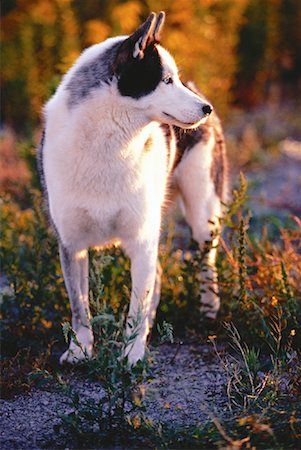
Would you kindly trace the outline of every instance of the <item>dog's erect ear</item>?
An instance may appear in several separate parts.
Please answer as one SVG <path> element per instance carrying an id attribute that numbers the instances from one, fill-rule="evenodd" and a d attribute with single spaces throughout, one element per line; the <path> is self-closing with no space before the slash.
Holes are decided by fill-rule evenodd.
<path id="1" fill-rule="evenodd" d="M 128 39 L 133 46 L 133 57 L 139 59 L 139 60 L 143 59 L 145 49 L 152 39 L 153 32 L 156 20 L 156 13 L 151 13 L 147 20 L 131 35 Z"/>
<path id="2" fill-rule="evenodd" d="M 165 14 L 164 12 L 160 12 L 157 18 L 155 13 L 152 12 L 146 21 L 132 34 L 122 43 L 118 51 L 117 55 L 113 64 L 113 69 L 114 73 L 119 73 L 122 67 L 130 57 L 140 60 L 143 59 L 145 50 L 146 50 L 147 46 L 153 43 L 159 42 L 160 34 L 161 29 L 164 22 Z"/>
<path id="3" fill-rule="evenodd" d="M 153 35 L 153 39 L 156 43 L 160 43 L 161 33 L 165 20 L 165 12 L 163 11 L 161 11 L 158 15 L 155 26 L 154 27 Z"/>

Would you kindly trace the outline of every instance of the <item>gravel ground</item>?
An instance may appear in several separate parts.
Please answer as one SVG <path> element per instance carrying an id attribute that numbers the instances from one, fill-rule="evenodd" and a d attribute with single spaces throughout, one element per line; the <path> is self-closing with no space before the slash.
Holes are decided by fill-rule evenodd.
<path id="1" fill-rule="evenodd" d="M 217 360 L 212 347 L 204 345 L 200 346 L 194 345 L 183 345 L 178 349 L 168 345 L 160 348 L 160 352 L 157 357 L 157 375 L 149 387 L 147 392 L 148 414 L 152 419 L 170 423 L 175 422 L 181 426 L 201 423 L 209 418 L 209 412 L 212 413 L 216 410 L 218 415 L 224 415 L 227 410 L 227 401 L 225 393 L 226 378 L 223 370 Z"/>
<path id="2" fill-rule="evenodd" d="M 173 423 L 179 426 L 198 424 L 208 420 L 210 414 L 215 413 L 221 418 L 227 411 L 227 401 L 224 388 L 226 382 L 224 373 L 217 361 L 212 347 L 205 345 L 176 345 L 166 344 L 159 347 L 154 368 L 156 379 L 146 386 L 146 403 L 147 409 L 146 416 L 154 421 Z M 29 393 L 10 400 L 1 400 L 1 450 L 18 449 L 62 448 L 68 436 L 61 431 L 54 430 L 55 425 L 59 425 L 60 419 L 57 412 L 70 412 L 70 406 L 67 399 L 55 391 L 38 389 L 34 389 Z M 71 384 L 76 383 L 76 387 L 83 396 L 97 399 L 103 395 L 102 389 L 98 383 L 71 378 Z"/>

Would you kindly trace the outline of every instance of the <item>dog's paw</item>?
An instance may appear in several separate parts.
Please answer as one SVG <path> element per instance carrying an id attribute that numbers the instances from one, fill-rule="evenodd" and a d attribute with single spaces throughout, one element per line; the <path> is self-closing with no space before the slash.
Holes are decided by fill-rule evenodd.
<path id="1" fill-rule="evenodd" d="M 69 349 L 65 351 L 62 355 L 59 360 L 60 364 L 68 363 L 71 364 L 75 364 L 80 362 L 88 358 L 88 359 L 92 357 L 93 347 L 93 335 L 91 330 L 87 328 L 82 328 L 76 333 L 79 346 L 72 340 L 70 343 Z"/>

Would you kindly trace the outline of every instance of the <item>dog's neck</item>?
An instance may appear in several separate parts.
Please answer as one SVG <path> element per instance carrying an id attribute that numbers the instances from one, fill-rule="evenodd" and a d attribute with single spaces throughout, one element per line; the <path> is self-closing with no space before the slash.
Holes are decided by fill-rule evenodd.
<path id="1" fill-rule="evenodd" d="M 150 120 L 142 109 L 135 106 L 134 101 L 126 102 L 115 101 L 114 96 L 106 96 L 102 95 L 101 97 L 94 96 L 84 105 L 80 113 L 83 122 L 86 122 L 86 129 L 98 130 L 97 133 L 101 133 L 101 139 L 102 145 L 106 148 L 110 148 L 112 152 L 125 152 L 143 147 L 154 127 L 159 127 L 158 123 Z"/>

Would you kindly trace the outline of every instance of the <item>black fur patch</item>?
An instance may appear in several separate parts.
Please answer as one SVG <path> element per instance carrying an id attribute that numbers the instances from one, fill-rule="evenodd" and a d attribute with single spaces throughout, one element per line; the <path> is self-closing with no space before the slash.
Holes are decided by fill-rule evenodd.
<path id="1" fill-rule="evenodd" d="M 129 96 L 137 99 L 149 94 L 155 90 L 162 78 L 163 71 L 160 57 L 155 45 L 152 44 L 147 47 L 144 53 L 144 57 L 140 60 L 131 56 L 119 74 L 118 87 L 120 94 L 124 96 Z"/>

